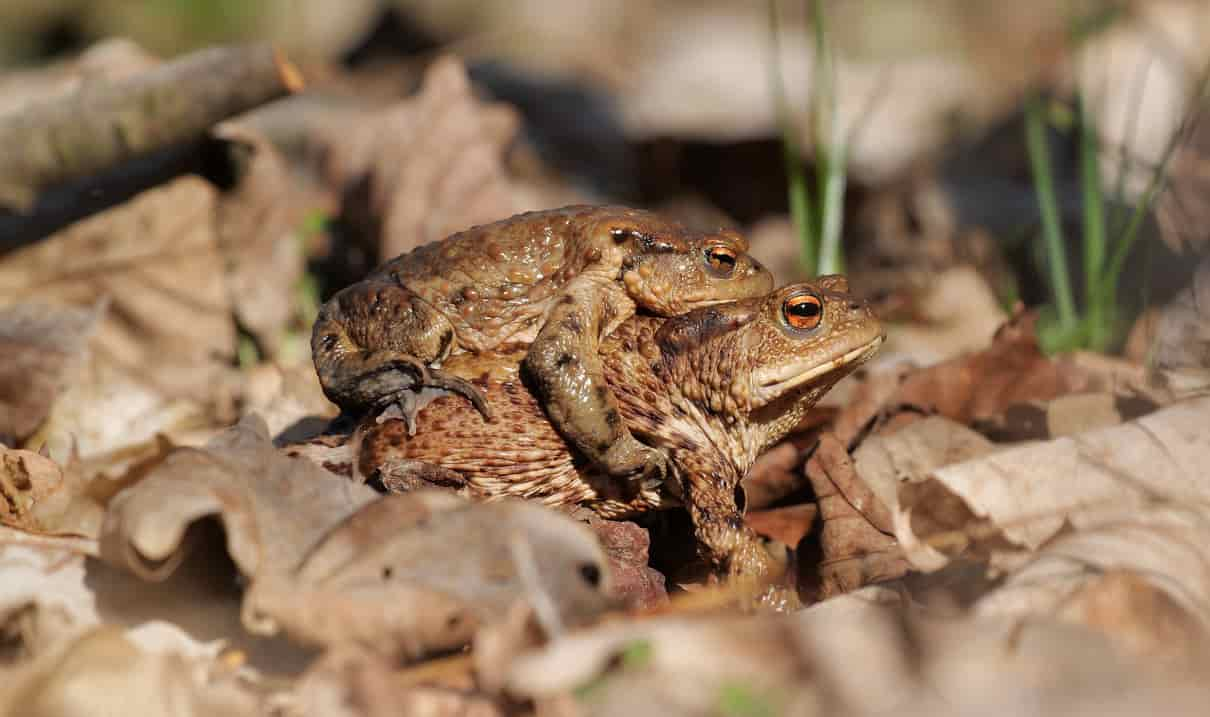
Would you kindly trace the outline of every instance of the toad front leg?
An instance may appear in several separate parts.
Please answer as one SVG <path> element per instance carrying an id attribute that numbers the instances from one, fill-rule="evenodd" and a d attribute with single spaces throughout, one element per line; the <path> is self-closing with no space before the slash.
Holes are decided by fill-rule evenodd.
<path id="1" fill-rule="evenodd" d="M 312 343 L 313 359 L 325 395 L 343 409 L 358 411 L 395 408 L 411 430 L 415 429 L 416 392 L 425 387 L 448 391 L 466 397 L 490 421 L 490 413 L 482 393 L 468 381 L 430 367 L 448 356 L 455 342 L 455 332 L 447 319 L 416 294 L 396 283 L 374 279 L 368 279 L 345 288 L 323 305 L 313 329 Z"/>
<path id="2" fill-rule="evenodd" d="M 635 481 L 638 487 L 651 487 L 664 478 L 667 470 L 667 458 L 662 452 L 636 440 L 623 421 L 616 398 L 607 385 L 599 352 L 600 339 L 616 326 L 623 312 L 633 312 L 633 304 L 616 285 L 589 274 L 583 274 L 567 285 L 563 294 L 551 311 L 524 359 L 524 368 L 553 425 L 572 446 L 610 476 Z"/>

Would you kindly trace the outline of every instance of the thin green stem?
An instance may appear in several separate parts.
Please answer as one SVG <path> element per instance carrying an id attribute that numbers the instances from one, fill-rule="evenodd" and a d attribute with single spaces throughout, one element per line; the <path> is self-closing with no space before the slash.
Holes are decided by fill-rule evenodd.
<path id="1" fill-rule="evenodd" d="M 829 274 L 842 272 L 841 236 L 843 225 L 843 207 L 846 177 L 847 154 L 836 117 L 835 68 L 834 55 L 829 36 L 826 13 L 823 0 L 812 0 L 811 11 L 815 46 L 813 116 L 817 162 L 817 190 L 820 194 L 818 211 L 819 274 Z"/>
<path id="2" fill-rule="evenodd" d="M 1080 172 L 1083 213 L 1083 253 L 1086 324 L 1089 346 L 1099 350 L 1106 347 L 1111 335 L 1111 328 L 1108 324 L 1112 307 L 1106 306 L 1102 289 L 1104 279 L 1103 272 L 1107 252 L 1104 202 L 1099 159 L 1099 140 L 1094 121 L 1085 98 L 1080 97 L 1077 101 L 1080 150 Z"/>
<path id="3" fill-rule="evenodd" d="M 1041 215 L 1043 234 L 1046 246 L 1053 293 L 1060 324 L 1065 331 L 1073 331 L 1077 324 L 1077 316 L 1070 283 L 1064 246 L 1065 246 L 1054 187 L 1043 109 L 1040 101 L 1035 96 L 1027 102 L 1025 116 L 1026 142 L 1032 173 Z"/>
<path id="4" fill-rule="evenodd" d="M 810 194 L 789 109 L 781 66 L 780 31 L 780 20 L 776 0 L 769 0 L 769 11 L 771 42 L 770 80 L 775 109 L 782 137 L 783 160 L 788 187 L 788 201 L 793 223 L 800 237 L 802 266 L 808 275 L 816 274 L 819 253 L 810 210 Z"/>

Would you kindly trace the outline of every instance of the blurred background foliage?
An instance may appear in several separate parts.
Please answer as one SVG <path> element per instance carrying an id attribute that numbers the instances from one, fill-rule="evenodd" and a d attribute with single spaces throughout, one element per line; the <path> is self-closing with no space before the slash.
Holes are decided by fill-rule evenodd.
<path id="1" fill-rule="evenodd" d="M 1187 0 L 910 0 L 730 2 L 715 0 L 270 0 L 0 0 L 0 67 L 29 66 L 78 50 L 102 38 L 124 36 L 163 58 L 213 43 L 259 39 L 277 43 L 314 75 L 329 67 L 392 79 L 396 95 L 415 89 L 421 68 L 443 50 L 463 56 L 479 92 L 517 107 L 523 119 L 522 139 L 548 169 L 589 199 L 683 208 L 693 202 L 702 221 L 736 223 L 762 243 L 782 281 L 814 272 L 821 248 L 802 238 L 832 232 L 845 246 L 821 251 L 828 268 L 862 274 L 873 295 L 929 283 L 945 264 L 975 263 L 1005 305 L 1016 299 L 1048 307 L 1050 346 L 1121 347 L 1138 312 L 1185 284 L 1201 239 L 1199 82 L 1210 52 L 1210 3 Z M 1104 236 L 1123 231 L 1122 216 L 1138 218 L 1116 272 L 1084 265 L 1118 246 Z M 1185 174 L 1165 178 L 1156 211 L 1133 212 L 1141 198 L 1157 198 L 1156 177 L 1169 166 Z M 825 39 L 836 62 L 816 51 Z M 821 189 L 835 180 L 845 187 L 840 193 Z M 783 89 L 778 105 L 769 78 Z"/>

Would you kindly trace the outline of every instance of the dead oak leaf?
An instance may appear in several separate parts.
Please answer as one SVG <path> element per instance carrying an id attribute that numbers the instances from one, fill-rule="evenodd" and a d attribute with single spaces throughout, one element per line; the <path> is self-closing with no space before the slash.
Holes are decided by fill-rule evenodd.
<path id="1" fill-rule="evenodd" d="M 101 555 L 105 560 L 123 566 L 147 580 L 161 579 L 171 573 L 184 557 L 183 545 L 189 525 L 207 518 L 219 518 L 226 531 L 228 552 L 243 575 L 252 577 L 267 569 L 292 569 L 329 527 L 378 496 L 372 489 L 343 480 L 304 459 L 287 457 L 277 452 L 270 441 L 266 424 L 258 416 L 250 415 L 202 448 L 183 447 L 173 450 L 145 478 L 115 495 L 109 503 L 101 533 Z"/>
<path id="2" fill-rule="evenodd" d="M 0 448 L 0 524 L 32 531 L 39 531 L 42 527 L 35 515 L 35 508 L 45 501 L 49 500 L 63 487 L 64 479 L 63 471 L 58 464 L 49 458 L 30 451 Z"/>
<path id="3" fill-rule="evenodd" d="M 26 534 L 0 526 L 0 634 L 19 633 L 22 637 L 21 643 L 26 652 L 37 653 L 63 637 L 85 627 L 96 625 L 100 621 L 93 592 L 85 585 L 85 558 L 73 543 L 49 538 L 30 545 Z"/>
<path id="4" fill-rule="evenodd" d="M 419 93 L 387 109 L 367 115 L 362 120 L 331 129 L 327 139 L 329 171 L 333 183 L 346 188 L 345 218 L 375 245 L 383 259 L 392 257 L 474 225 L 494 221 L 538 206 L 530 206 L 536 199 L 509 176 L 502 159 L 519 128 L 520 120 L 514 109 L 501 103 L 484 103 L 475 97 L 463 63 L 451 55 L 437 59 L 425 72 Z"/>
<path id="5" fill-rule="evenodd" d="M 969 423 L 975 419 L 994 416 L 1013 403 L 1054 398 L 1068 390 L 1065 377 L 1057 365 L 1045 356 L 1038 345 L 1034 329 L 1036 315 L 1021 312 L 997 331 L 990 346 L 981 351 L 940 363 L 909 375 L 903 380 L 896 398 L 899 403 L 921 407 L 963 423 Z"/>
<path id="6" fill-rule="evenodd" d="M 259 714 L 256 695 L 229 675 L 218 676 L 197 661 L 176 654 L 156 654 L 142 651 L 116 627 L 99 627 L 70 640 L 65 640 L 33 661 L 0 673 L 0 714 L 33 717 L 71 717 L 102 714 L 120 714 L 135 717 L 162 715 L 177 717 L 198 717 Z"/>
<path id="7" fill-rule="evenodd" d="M 930 535 L 912 514 L 938 504 L 937 494 L 949 495 L 969 513 L 968 526 L 955 526 L 946 533 L 952 538 L 969 531 L 974 539 L 991 527 L 1015 552 L 1033 553 L 1065 531 L 1079 533 L 1119 522 L 1144 510 L 1184 510 L 1200 516 L 1210 504 L 1210 489 L 1202 478 L 1210 444 L 1205 418 L 1210 412 L 1210 399 L 1203 397 L 1181 401 L 1130 422 L 1042 442 L 1027 443 L 930 471 L 917 487 L 916 499 L 902 494 L 895 512 L 895 532 L 914 566 L 929 571 L 943 566 L 949 559 L 931 544 L 941 536 Z M 1013 551 L 1000 550 L 1011 561 Z"/>
<path id="8" fill-rule="evenodd" d="M 252 126 L 234 119 L 218 125 L 211 134 L 227 144 L 228 155 L 240 157 L 237 182 L 231 189 L 219 195 L 216 205 L 215 226 L 220 249 L 227 261 L 226 281 L 233 308 L 241 326 L 256 338 L 258 347 L 271 359 L 281 352 L 287 327 L 296 317 L 295 288 L 303 276 L 305 259 L 302 244 L 295 235 L 295 228 L 301 222 L 303 213 L 293 188 L 285 160 L 272 143 Z"/>
<path id="9" fill-rule="evenodd" d="M 807 462 L 805 472 L 814 490 L 821 522 L 818 555 L 800 554 L 800 586 L 813 598 L 822 599 L 854 590 L 866 584 L 901 576 L 907 567 L 889 530 L 891 521 L 886 505 L 860 477 L 845 446 L 832 433 L 824 433 L 816 450 Z"/>
<path id="10" fill-rule="evenodd" d="M 83 360 L 87 345 L 104 310 L 104 302 L 98 303 L 91 308 L 59 307 L 38 302 L 14 304 L 0 309 L 0 444 L 16 445 L 29 438 L 48 416 L 55 401 Z"/>
<path id="11" fill-rule="evenodd" d="M 589 528 L 555 510 L 517 500 L 475 504 L 435 490 L 385 496 L 361 509 L 331 531 L 292 572 L 275 571 L 257 578 L 244 602 L 244 624 L 252 631 L 263 635 L 282 631 L 302 642 L 331 646 L 351 643 L 388 657 L 409 658 L 466 644 L 481 626 L 505 619 L 512 604 L 527 600 L 548 634 L 585 622 L 611 606 L 612 577 L 604 551 Z"/>

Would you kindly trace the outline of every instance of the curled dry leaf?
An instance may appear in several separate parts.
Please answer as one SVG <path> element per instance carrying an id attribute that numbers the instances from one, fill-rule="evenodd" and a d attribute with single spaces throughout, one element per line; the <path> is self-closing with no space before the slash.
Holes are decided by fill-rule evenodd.
<path id="1" fill-rule="evenodd" d="M 84 220 L 44 240 L 9 253 L 0 265 L 0 301 L 40 301 L 89 307 L 107 296 L 110 306 L 90 344 L 92 357 L 83 387 L 70 391 L 52 421 L 54 435 L 75 435 L 82 456 L 151 437 L 164 423 L 138 421 L 158 412 L 163 421 L 177 417 L 166 406 L 175 400 L 210 401 L 235 351 L 235 334 L 229 298 L 221 280 L 224 268 L 213 226 L 216 190 L 201 178 L 184 177 L 143 193 L 124 204 Z"/>
<path id="2" fill-rule="evenodd" d="M 480 625 L 503 619 L 515 601 L 528 601 L 548 635 L 587 621 L 612 605 L 610 569 L 605 554 L 591 531 L 571 518 L 541 506 L 515 501 L 473 504 L 441 492 L 425 491 L 385 497 L 368 505 L 334 528 L 293 572 L 273 572 L 256 580 L 245 602 L 245 624 L 256 633 L 269 634 L 282 630 L 300 641 L 332 646 L 350 642 L 391 657 L 413 657 L 466 644 Z"/>
<path id="3" fill-rule="evenodd" d="M 64 480 L 62 469 L 51 459 L 31 451 L 0 448 L 0 524 L 37 532 L 42 526 L 35 516 L 35 512 L 43 503 L 53 500 L 53 496 L 62 488 Z"/>
<path id="4" fill-rule="evenodd" d="M 818 516 L 818 505 L 811 503 L 807 503 L 746 513 L 745 522 L 760 535 L 774 539 L 793 549 L 810 532 Z"/>
<path id="5" fill-rule="evenodd" d="M 1189 286 L 1184 289 L 1167 305 L 1160 311 L 1153 350 L 1156 367 L 1167 370 L 1210 369 L 1210 253 L 1201 260 Z"/>
<path id="6" fill-rule="evenodd" d="M 191 524 L 211 517 L 220 520 L 226 532 L 228 552 L 243 575 L 253 577 L 267 570 L 290 570 L 330 527 L 378 496 L 372 489 L 339 478 L 306 460 L 280 455 L 270 442 L 266 425 L 258 416 L 250 415 L 202 448 L 183 447 L 173 450 L 139 482 L 121 491 L 109 503 L 101 536 L 101 557 L 149 580 L 162 579 L 172 572 L 184 557 L 183 544 Z"/>
<path id="7" fill-rule="evenodd" d="M 923 365 L 929 365 L 984 348 L 989 337 L 993 336 L 1006 317 L 998 299 L 983 277 L 972 266 L 957 266 L 933 275 L 926 289 L 913 298 L 911 310 L 917 320 L 911 323 L 889 326 L 886 346 L 883 350 L 884 361 L 890 357 L 905 357 Z"/>
<path id="8" fill-rule="evenodd" d="M 117 629 L 102 627 L 86 633 L 73 640 L 66 640 L 31 663 L 4 670 L 0 675 L 0 715 L 16 717 L 69 717 L 104 714 L 191 717 L 260 714 L 255 696 L 229 676 L 215 675 L 207 666 L 177 655 L 163 655 L 143 652 Z"/>
<path id="9" fill-rule="evenodd" d="M 1196 678 L 1148 669 L 1145 663 L 1122 656 L 1097 632 L 1048 620 L 1019 621 L 1000 617 L 966 617 L 941 620 L 911 605 L 881 605 L 894 598 L 875 588 L 818 604 L 793 615 L 712 619 L 672 617 L 606 625 L 565 637 L 516 660 L 507 680 L 510 694 L 543 703 L 575 693 L 574 715 L 814 714 L 852 715 L 1089 714 L 1114 706 L 1127 694 L 1139 709 L 1183 706 L 1177 713 L 1186 714 L 1209 694 Z"/>
<path id="10" fill-rule="evenodd" d="M 29 545 L 19 542 L 25 535 L 0 526 L 0 634 L 21 634 L 22 645 L 27 652 L 37 654 L 61 638 L 97 624 L 99 620 L 93 593 L 85 584 L 85 557 L 69 545 L 56 548 L 53 544 Z"/>
<path id="11" fill-rule="evenodd" d="M 1210 398 L 1187 399 L 1129 423 L 1049 441 L 1023 445 L 933 470 L 910 491 L 901 489 L 894 511 L 896 533 L 914 565 L 928 570 L 941 566 L 946 558 L 929 546 L 930 536 L 917 529 L 933 520 L 933 507 L 943 505 L 964 505 L 972 520 L 985 517 L 996 527 L 996 534 L 1020 549 L 1034 551 L 1056 536 L 1066 524 L 1079 531 L 1112 523 L 1152 505 L 1204 512 L 1210 493 L 1210 486 L 1200 478 L 1210 443 L 1204 419 L 1210 409 Z M 953 526 L 957 531 L 948 537 L 961 538 L 964 526 Z"/>
<path id="12" fill-rule="evenodd" d="M 46 418 L 60 393 L 82 364 L 89 339 L 94 332 L 99 318 L 104 313 L 104 302 L 99 302 L 91 308 L 57 307 L 36 302 L 10 305 L 0 310 L 0 444 L 16 445 L 30 437 Z"/>
<path id="13" fill-rule="evenodd" d="M 255 412 L 263 417 L 277 445 L 299 444 L 323 432 L 339 411 L 324 395 L 313 365 L 308 361 L 305 366 L 284 366 L 274 363 L 261 363 L 242 372 L 243 383 L 241 392 L 243 399 L 241 409 L 246 413 Z M 316 460 L 321 466 L 324 460 Z"/>
<path id="14" fill-rule="evenodd" d="M 394 717 L 398 715 L 424 715 L 430 717 L 497 717 L 504 714 L 503 710 L 487 697 L 464 690 L 427 686 L 415 686 L 402 679 L 394 663 L 373 653 L 353 650 L 332 650 L 319 660 L 302 676 L 294 693 L 285 698 L 295 714 L 305 717 Z"/>
<path id="15" fill-rule="evenodd" d="M 824 433 L 817 449 L 808 461 L 804 470 L 814 489 L 822 522 L 819 544 L 820 555 L 805 555 L 809 559 L 818 559 L 818 576 L 800 568 L 800 580 L 812 598 L 821 599 L 853 590 L 866 584 L 898 577 L 906 571 L 907 567 L 890 532 L 891 522 L 887 507 L 860 477 L 845 446 L 832 433 Z"/>
<path id="16" fill-rule="evenodd" d="M 1023 401 L 1052 399 L 1069 391 L 1067 380 L 1056 364 L 1045 357 L 1039 348 L 1034 330 L 1036 315 L 1020 313 L 996 331 L 991 345 L 980 351 L 953 359 L 910 374 L 903 381 L 895 398 L 898 403 L 916 406 L 945 416 L 962 423 L 999 414 L 1009 405 Z"/>
<path id="17" fill-rule="evenodd" d="M 238 121 L 228 121 L 217 126 L 213 132 L 215 137 L 228 143 L 228 153 L 240 156 L 239 176 L 234 187 L 220 195 L 216 204 L 216 231 L 220 250 L 227 260 L 226 280 L 233 308 L 241 326 L 255 338 L 262 354 L 270 358 L 278 357 L 283 348 L 286 329 L 294 318 L 296 288 L 304 273 L 303 246 L 294 233 L 302 218 L 302 208 L 295 205 L 290 178 L 284 160 L 274 146 L 252 126 Z"/>
<path id="18" fill-rule="evenodd" d="M 381 257 L 392 257 L 456 231 L 523 211 L 522 202 L 505 169 L 501 158 L 519 128 L 519 118 L 510 107 L 497 103 L 485 104 L 474 96 L 464 65 L 455 57 L 446 56 L 435 61 L 425 74 L 419 94 L 349 126 L 340 125 L 328 139 L 330 174 L 337 185 L 347 187 L 349 203 L 345 211 L 367 237 L 376 243 Z"/>

